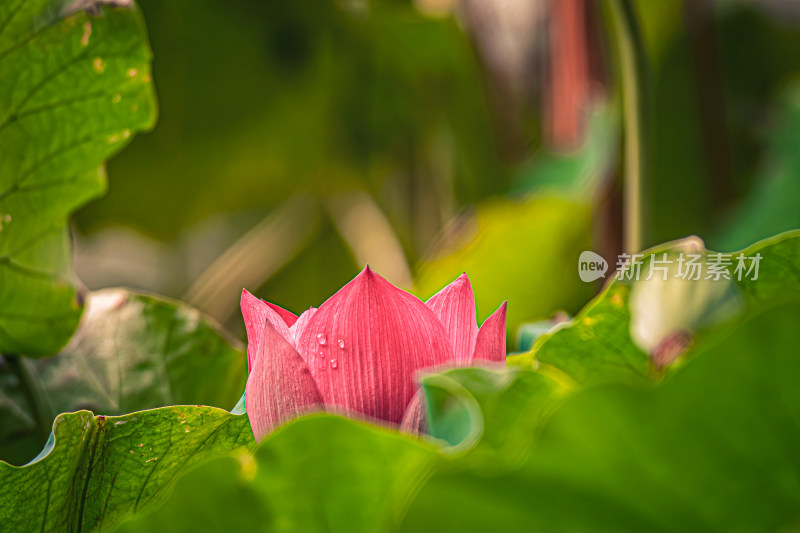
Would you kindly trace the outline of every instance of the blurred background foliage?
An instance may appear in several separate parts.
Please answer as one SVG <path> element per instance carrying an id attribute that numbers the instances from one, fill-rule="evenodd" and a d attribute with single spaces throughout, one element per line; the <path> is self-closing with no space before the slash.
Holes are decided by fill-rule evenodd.
<path id="1" fill-rule="evenodd" d="M 603 4 L 578 0 L 466 0 L 265 2 L 196 0 L 190 3 L 140 0 L 154 52 L 154 80 L 161 110 L 158 125 L 109 162 L 109 194 L 83 208 L 75 217 L 77 274 L 91 289 L 122 285 L 183 299 L 242 333 L 237 300 L 242 286 L 297 312 L 324 300 L 368 263 L 392 281 L 426 298 L 465 270 L 472 276 L 481 319 L 509 298 L 510 337 L 521 323 L 549 317 L 561 309 L 574 314 L 600 287 L 581 284 L 572 268 L 581 250 L 594 248 L 608 257 L 620 252 L 619 129 L 614 49 L 604 23 Z M 640 0 L 636 3 L 648 51 L 651 107 L 648 245 L 696 233 L 713 249 L 733 250 L 800 224 L 800 158 L 796 145 L 800 128 L 800 8 L 785 0 Z"/>

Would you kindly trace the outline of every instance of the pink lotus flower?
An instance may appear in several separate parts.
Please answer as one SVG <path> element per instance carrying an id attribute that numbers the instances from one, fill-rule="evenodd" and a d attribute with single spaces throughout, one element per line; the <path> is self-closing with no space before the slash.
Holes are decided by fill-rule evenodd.
<path id="1" fill-rule="evenodd" d="M 316 309 L 312 307 L 298 317 L 285 309 L 257 298 L 245 290 L 242 294 L 241 307 L 247 332 L 249 373 L 245 396 L 246 407 L 255 436 L 259 440 L 280 424 L 300 414 L 325 409 L 399 424 L 405 415 L 415 425 L 420 418 L 421 408 L 414 377 L 422 370 L 443 365 L 466 366 L 482 363 L 505 364 L 506 310 L 505 302 L 478 330 L 474 297 L 468 277 L 464 274 L 424 303 L 414 296 L 396 287 L 366 267 L 360 274 Z"/>

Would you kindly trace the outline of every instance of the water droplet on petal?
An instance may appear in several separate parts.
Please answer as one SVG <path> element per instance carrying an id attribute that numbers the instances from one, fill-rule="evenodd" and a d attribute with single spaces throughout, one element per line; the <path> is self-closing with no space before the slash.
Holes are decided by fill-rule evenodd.
<path id="1" fill-rule="evenodd" d="M 345 343 L 343 339 L 338 339 L 337 343 L 339 348 L 342 349 L 346 348 L 345 347 Z"/>
<path id="2" fill-rule="evenodd" d="M 318 343 L 321 345 L 325 345 L 327 343 L 327 339 L 325 334 L 323 333 L 318 333 L 317 336 Z"/>
<path id="3" fill-rule="evenodd" d="M 337 360 L 334 358 L 333 357 L 330 361 L 331 368 L 335 369 L 336 367 L 337 369 L 338 364 Z"/>

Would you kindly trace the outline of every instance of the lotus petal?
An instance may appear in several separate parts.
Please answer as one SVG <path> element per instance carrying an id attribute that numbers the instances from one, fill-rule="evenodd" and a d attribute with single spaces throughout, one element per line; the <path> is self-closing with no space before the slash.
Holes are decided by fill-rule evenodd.
<path id="1" fill-rule="evenodd" d="M 308 322 L 317 310 L 317 308 L 311 307 L 309 309 L 302 313 L 296 322 L 289 328 L 291 333 L 294 340 L 295 346 L 300 337 Z"/>
<path id="2" fill-rule="evenodd" d="M 262 300 L 273 310 L 278 314 L 288 327 L 290 327 L 295 324 L 298 319 L 298 316 L 291 312 L 273 303 Z"/>
<path id="3" fill-rule="evenodd" d="M 322 399 L 307 366 L 295 348 L 274 326 L 269 320 L 264 319 L 258 351 L 246 385 L 245 398 L 247 412 L 256 439 L 260 440 L 280 424 L 296 416 L 322 408 Z"/>
<path id="4" fill-rule="evenodd" d="M 504 302 L 492 315 L 485 320 L 478 333 L 474 354 L 470 364 L 474 365 L 482 362 L 486 362 L 506 364 L 506 302 Z"/>
<path id="5" fill-rule="evenodd" d="M 264 329 L 263 325 L 265 320 L 269 320 L 273 327 L 285 338 L 291 342 L 292 336 L 289 327 L 281 316 L 267 303 L 251 294 L 247 290 L 243 290 L 240 304 L 245 324 L 248 341 L 247 356 L 248 354 L 248 370 L 252 371 L 254 364 L 254 360 L 259 351 L 262 333 Z"/>
<path id="6" fill-rule="evenodd" d="M 448 333 L 454 352 L 456 365 L 468 365 L 472 358 L 478 333 L 476 314 L 475 297 L 467 274 L 463 274 L 429 299 L 426 304 L 436 315 Z"/>
<path id="7" fill-rule="evenodd" d="M 399 425 L 399 431 L 413 435 L 420 435 L 427 432 L 427 414 L 424 390 L 419 388 L 408 405 Z"/>
<path id="8" fill-rule="evenodd" d="M 417 298 L 395 287 L 367 267 L 354 279 L 324 303 L 309 320 L 299 339 L 297 346 L 308 365 L 325 404 L 337 406 L 349 411 L 395 423 L 400 421 L 407 405 L 417 390 L 413 379 L 418 370 L 452 361 L 453 353 L 449 339 L 443 327 L 432 311 Z"/>

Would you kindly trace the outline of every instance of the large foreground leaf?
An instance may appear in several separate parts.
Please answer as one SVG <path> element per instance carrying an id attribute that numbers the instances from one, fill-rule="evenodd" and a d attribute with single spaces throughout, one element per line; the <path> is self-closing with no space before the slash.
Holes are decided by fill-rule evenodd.
<path id="1" fill-rule="evenodd" d="M 485 472 L 451 471 L 434 476 L 412 504 L 403 530 L 504 531 L 600 531 L 619 532 L 716 531 L 737 532 L 794 530 L 800 518 L 800 452 L 796 444 L 800 438 L 800 361 L 797 357 L 800 304 L 785 304 L 770 310 L 736 327 L 728 337 L 711 342 L 678 373 L 658 387 L 617 386 L 596 388 L 577 394 L 549 419 L 527 463 L 520 469 L 488 478 Z"/>
<path id="2" fill-rule="evenodd" d="M 85 411 L 60 415 L 53 424 L 53 437 L 40 455 L 28 465 L 17 467 L 0 462 L 0 484 L 3 504 L 0 508 L 0 522 L 7 531 L 109 531 L 128 513 L 140 511 L 163 500 L 176 477 L 203 459 L 254 443 L 252 432 L 246 415 L 236 415 L 212 407 L 175 406 L 140 412 L 118 417 L 95 416 Z"/>
<path id="3" fill-rule="evenodd" d="M 0 443 L 0 458 L 17 464 L 29 460 L 44 443 L 56 413 L 86 409 L 102 415 L 117 415 L 157 407 L 180 404 L 200 404 L 230 409 L 241 396 L 246 376 L 244 352 L 239 343 L 228 339 L 210 319 L 186 305 L 120 289 L 110 289 L 90 293 L 79 329 L 69 344 L 55 357 L 33 360 L 0 360 Z"/>
<path id="4" fill-rule="evenodd" d="M 63 346 L 77 327 L 82 307 L 72 281 L 69 235 L 65 223 L 70 212 L 105 189 L 104 161 L 127 144 L 134 132 L 151 127 L 155 117 L 155 106 L 150 76 L 150 53 L 141 16 L 132 2 L 112 2 L 117 7 L 101 6 L 102 1 L 44 0 L 10 0 L 0 3 L 0 354 L 51 355 Z"/>
<path id="5" fill-rule="evenodd" d="M 304 532 L 321 531 L 360 532 L 390 531 L 396 528 L 409 502 L 441 457 L 434 447 L 403 434 L 331 415 L 313 415 L 295 421 L 280 429 L 263 442 L 254 456 L 239 454 L 237 459 L 221 459 L 197 470 L 179 482 L 172 496 L 160 510 L 123 525 L 121 531 L 193 532 L 203 530 L 286 532 Z"/>

